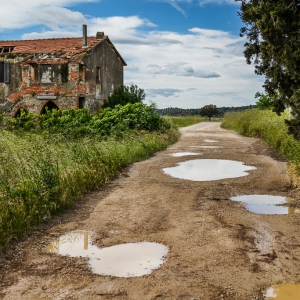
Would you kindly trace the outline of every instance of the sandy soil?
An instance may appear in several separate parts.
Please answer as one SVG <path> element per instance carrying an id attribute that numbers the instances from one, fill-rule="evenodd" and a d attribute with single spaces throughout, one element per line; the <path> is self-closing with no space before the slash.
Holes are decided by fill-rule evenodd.
<path id="1" fill-rule="evenodd" d="M 88 195 L 72 209 L 56 217 L 48 224 L 42 225 L 25 240 L 12 242 L 1 259 L 0 299 L 96 299 L 178 299 L 182 300 L 199 299 L 263 299 L 264 288 L 276 283 L 300 281 L 300 237 L 299 232 L 300 214 L 288 215 L 265 215 L 248 212 L 241 203 L 228 200 L 232 196 L 247 194 L 268 194 L 295 197 L 296 191 L 291 187 L 286 168 L 286 162 L 258 139 L 246 138 L 228 130 L 220 129 L 220 123 L 213 122 L 198 124 L 181 130 L 182 136 L 177 143 L 148 160 L 133 164 L 108 185 Z M 44 249 L 51 241 L 68 232 L 81 229 L 94 231 L 93 242 L 99 247 L 106 247 L 123 243 L 144 241 L 161 243 L 169 247 L 169 251 L 166 261 L 161 268 L 146 276 L 129 278 L 121 278 L 97 275 L 92 273 L 84 258 L 74 258 L 45 253 Z M 163 173 L 162 168 L 174 166 L 179 162 L 197 158 L 203 158 L 236 160 L 258 169 L 249 171 L 249 176 L 206 182 L 198 182 L 173 178 Z M 167 154 L 185 151 L 197 152 L 199 156 L 173 157 Z M 210 149 L 191 147 L 191 146 L 216 145 L 223 148 Z M 205 139 L 217 140 L 217 143 L 204 143 Z"/>

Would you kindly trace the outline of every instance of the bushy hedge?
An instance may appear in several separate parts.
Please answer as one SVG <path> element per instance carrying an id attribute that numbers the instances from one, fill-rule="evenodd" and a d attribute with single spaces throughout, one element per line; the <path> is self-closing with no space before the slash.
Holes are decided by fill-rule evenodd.
<path id="1" fill-rule="evenodd" d="M 21 117 L 8 120 L 6 128 L 13 130 L 33 131 L 34 132 L 47 131 L 53 133 L 57 133 L 74 137 L 81 137 L 85 136 L 96 137 L 121 136 L 130 130 L 164 131 L 170 128 L 170 123 L 158 115 L 154 106 L 148 106 L 142 103 L 129 103 L 123 106 L 117 105 L 113 108 L 107 108 L 103 109 L 96 115 L 91 114 L 88 109 L 80 109 L 76 110 L 72 109 L 62 111 L 56 110 L 47 110 L 45 114 L 39 116 L 35 114 L 21 111 Z"/>

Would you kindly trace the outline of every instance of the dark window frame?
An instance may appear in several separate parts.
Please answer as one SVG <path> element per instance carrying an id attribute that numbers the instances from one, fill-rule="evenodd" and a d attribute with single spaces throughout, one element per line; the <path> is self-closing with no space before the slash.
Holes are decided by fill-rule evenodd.
<path id="1" fill-rule="evenodd" d="M 96 68 L 96 79 L 95 77 L 96 84 L 101 84 L 101 69 L 98 65 Z"/>
<path id="2" fill-rule="evenodd" d="M 79 96 L 78 101 L 78 108 L 81 109 L 85 108 L 85 105 L 86 101 L 85 97 L 81 96 Z"/>
<path id="3" fill-rule="evenodd" d="M 4 62 L 0 62 L 0 83 L 4 83 L 9 84 L 10 82 L 10 63 L 5 61 Z"/>
<path id="4" fill-rule="evenodd" d="M 4 47 L 0 47 L 0 54 L 6 53 L 10 53 L 14 50 L 15 46 L 2 46 Z"/>

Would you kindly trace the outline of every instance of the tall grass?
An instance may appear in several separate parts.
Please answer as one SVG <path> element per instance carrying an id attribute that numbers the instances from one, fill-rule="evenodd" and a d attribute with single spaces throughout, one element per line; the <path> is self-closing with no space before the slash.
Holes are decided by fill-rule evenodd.
<path id="1" fill-rule="evenodd" d="M 250 137 L 258 137 L 266 141 L 268 145 L 288 159 L 289 163 L 289 171 L 292 182 L 293 180 L 294 185 L 300 187 L 300 142 L 294 139 L 292 135 L 288 134 L 288 129 L 285 121 L 289 116 L 287 110 L 280 116 L 270 110 L 263 110 L 253 109 L 248 111 L 238 112 L 226 113 L 221 126 L 228 129 L 232 129 L 243 135 Z"/>
<path id="2" fill-rule="evenodd" d="M 171 120 L 173 124 L 177 127 L 184 127 L 196 124 L 202 122 L 206 121 L 206 119 L 200 116 L 165 116 L 167 117 L 162 117 L 167 120 Z"/>
<path id="3" fill-rule="evenodd" d="M 120 139 L 108 138 L 104 140 L 96 140 L 87 137 L 69 140 L 61 135 L 24 133 L 20 134 L 0 129 L 0 250 L 13 238 L 22 235 L 39 223 L 47 219 L 54 213 L 70 205 L 84 193 L 101 185 L 107 181 L 124 167 L 133 162 L 147 158 L 159 150 L 163 149 L 178 139 L 178 134 L 176 130 L 170 129 L 164 132 L 132 131 L 128 132 Z"/>

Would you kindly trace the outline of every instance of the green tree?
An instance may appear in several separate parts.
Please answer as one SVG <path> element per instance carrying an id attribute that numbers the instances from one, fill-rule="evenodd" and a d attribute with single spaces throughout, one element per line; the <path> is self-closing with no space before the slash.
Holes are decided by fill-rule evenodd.
<path id="1" fill-rule="evenodd" d="M 258 92 L 255 94 L 255 98 L 259 99 L 258 100 L 256 103 L 257 108 L 261 110 L 268 109 L 270 109 L 274 107 L 274 97 L 269 96 L 268 94 L 263 94 Z"/>
<path id="2" fill-rule="evenodd" d="M 292 108 L 294 119 L 287 121 L 289 128 L 289 132 L 293 134 L 295 138 L 300 139 L 300 40 L 299 36 L 300 18 L 300 7 L 297 0 L 238 0 L 241 4 L 239 14 L 245 25 L 241 30 L 241 36 L 245 36 L 247 40 L 244 53 L 248 64 L 253 63 L 255 66 L 255 73 L 259 75 L 265 75 L 265 80 L 264 87 L 268 95 L 273 98 L 274 111 L 279 115 L 288 105 Z"/>
<path id="3" fill-rule="evenodd" d="M 200 109 L 200 115 L 205 116 L 206 116 L 210 119 L 208 120 L 211 121 L 211 117 L 218 114 L 218 110 L 216 106 L 217 105 L 214 105 L 210 104 L 205 106 Z"/>
<path id="4" fill-rule="evenodd" d="M 123 106 L 129 103 L 133 104 L 139 102 L 143 102 L 141 101 L 145 99 L 145 93 L 143 89 L 139 88 L 135 85 L 128 86 L 122 85 L 119 86 L 119 87 L 115 89 L 113 93 L 108 97 L 108 101 L 106 101 L 102 107 L 104 108 L 109 107 L 113 108 L 114 106 L 119 104 Z"/>

